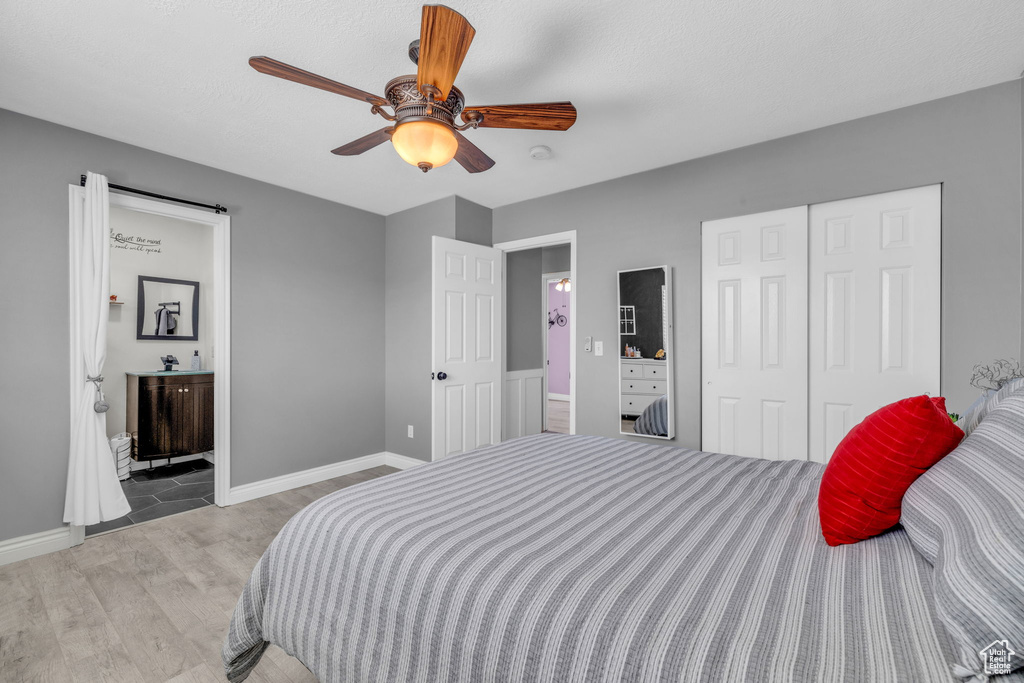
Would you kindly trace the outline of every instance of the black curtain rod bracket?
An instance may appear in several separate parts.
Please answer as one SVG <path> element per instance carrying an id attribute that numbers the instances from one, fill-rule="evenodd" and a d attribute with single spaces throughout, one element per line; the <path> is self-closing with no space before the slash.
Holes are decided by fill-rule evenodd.
<path id="1" fill-rule="evenodd" d="M 157 199 L 180 203 L 212 210 L 217 214 L 226 213 L 228 212 L 227 208 L 219 204 L 211 205 L 168 196 L 115 184 L 108 183 L 109 189 L 133 193 L 150 197 Z M 87 175 L 80 175 L 80 185 L 84 187 L 86 184 Z"/>

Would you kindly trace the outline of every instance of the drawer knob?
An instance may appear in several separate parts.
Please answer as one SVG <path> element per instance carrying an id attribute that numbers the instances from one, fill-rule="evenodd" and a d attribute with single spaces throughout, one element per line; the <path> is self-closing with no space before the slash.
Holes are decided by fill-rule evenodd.
<path id="1" fill-rule="evenodd" d="M 183 391 L 184 390 L 180 388 L 178 389 L 179 393 L 182 393 Z"/>
<path id="2" fill-rule="evenodd" d="M 186 388 L 184 390 L 185 393 L 188 393 L 190 389 Z"/>

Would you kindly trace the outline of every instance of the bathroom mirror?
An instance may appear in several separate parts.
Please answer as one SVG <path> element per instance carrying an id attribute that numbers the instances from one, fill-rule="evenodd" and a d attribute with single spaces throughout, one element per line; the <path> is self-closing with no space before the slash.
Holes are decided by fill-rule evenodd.
<path id="1" fill-rule="evenodd" d="M 667 439 L 674 439 L 672 307 L 671 269 L 667 266 L 618 271 L 618 310 L 619 330 L 618 341 L 619 369 L 618 384 L 620 411 L 620 433 Z"/>
<path id="2" fill-rule="evenodd" d="M 137 313 L 137 340 L 169 340 L 198 341 L 199 293 L 200 282 L 148 276 L 138 276 Z"/>

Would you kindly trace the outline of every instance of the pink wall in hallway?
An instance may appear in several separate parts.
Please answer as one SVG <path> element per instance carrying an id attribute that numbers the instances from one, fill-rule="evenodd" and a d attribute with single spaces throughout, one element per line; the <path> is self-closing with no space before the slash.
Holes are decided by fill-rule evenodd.
<path id="1" fill-rule="evenodd" d="M 571 314 L 570 309 L 571 294 L 564 292 L 556 291 L 556 283 L 548 283 L 548 318 L 555 318 L 559 312 L 565 316 L 567 321 L 564 327 L 557 324 L 548 327 L 548 393 L 569 395 L 570 329 L 568 321 Z"/>

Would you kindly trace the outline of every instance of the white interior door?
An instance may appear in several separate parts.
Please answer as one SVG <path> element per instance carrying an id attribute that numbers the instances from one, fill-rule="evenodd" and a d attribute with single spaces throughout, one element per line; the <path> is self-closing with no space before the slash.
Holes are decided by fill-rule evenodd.
<path id="1" fill-rule="evenodd" d="M 771 459 L 807 459 L 807 206 L 702 223 L 702 450 Z"/>
<path id="2" fill-rule="evenodd" d="M 501 311 L 502 265 L 501 252 L 497 249 L 434 236 L 432 247 L 432 354 L 434 375 L 432 397 L 432 459 L 436 460 L 485 445 L 499 443 L 501 434 Z"/>
<path id="3" fill-rule="evenodd" d="M 881 406 L 912 395 L 940 393 L 941 186 L 936 185 L 810 206 L 810 458 L 825 463 L 848 430 Z"/>

